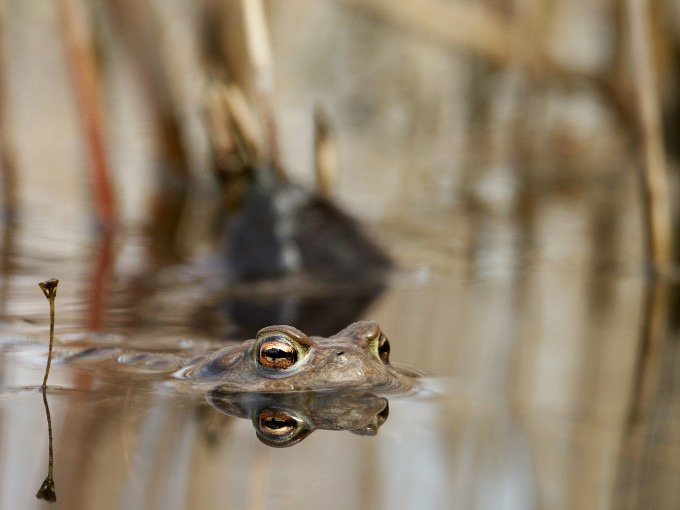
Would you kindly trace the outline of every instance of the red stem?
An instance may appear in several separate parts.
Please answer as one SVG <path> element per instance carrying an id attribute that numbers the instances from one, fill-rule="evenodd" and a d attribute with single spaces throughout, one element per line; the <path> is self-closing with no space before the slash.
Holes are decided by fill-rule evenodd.
<path id="1" fill-rule="evenodd" d="M 103 133 L 96 66 L 88 31 L 84 9 L 80 0 L 58 0 L 57 5 L 61 23 L 62 35 L 75 91 L 75 96 L 85 133 L 91 166 L 92 177 L 91 181 L 97 216 L 102 227 L 106 230 L 110 230 L 114 227 L 116 219 L 116 211 Z"/>

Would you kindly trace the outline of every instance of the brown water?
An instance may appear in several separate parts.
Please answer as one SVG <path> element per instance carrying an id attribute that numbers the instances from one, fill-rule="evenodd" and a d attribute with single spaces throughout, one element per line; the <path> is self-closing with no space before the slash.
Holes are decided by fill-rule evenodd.
<path id="1" fill-rule="evenodd" d="M 675 285 L 648 286 L 634 266 L 603 269 L 589 265 L 572 253 L 540 251 L 527 268 L 515 269 L 513 250 L 503 251 L 503 243 L 484 251 L 494 262 L 478 261 L 478 269 L 465 272 L 466 263 L 451 253 L 448 265 L 436 263 L 445 248 L 435 237 L 419 252 L 421 257 L 407 256 L 385 292 L 363 316 L 377 320 L 391 340 L 393 362 L 427 372 L 415 394 L 389 395 L 389 416 L 373 437 L 342 431 L 317 430 L 291 448 L 270 448 L 257 439 L 251 420 L 219 413 L 201 389 L 182 386 L 161 374 L 146 374 L 94 360 L 54 364 L 47 393 L 54 435 L 54 477 L 58 499 L 51 507 L 73 509 L 108 508 L 473 508 L 486 509 L 675 508 L 679 497 L 676 481 L 680 465 L 677 415 Z M 0 508 L 44 508 L 34 496 L 47 471 L 47 425 L 40 390 L 47 337 L 47 303 L 36 284 L 52 274 L 61 278 L 57 303 L 57 339 L 61 352 L 87 345 L 150 348 L 183 356 L 221 344 L 191 319 L 196 307 L 211 308 L 209 268 L 184 266 L 167 269 L 154 291 L 136 298 L 133 272 L 119 256 L 103 286 L 111 291 L 103 318 L 105 334 L 87 335 L 83 324 L 93 319 L 92 288 L 98 286 L 96 251 L 88 235 L 72 238 L 67 251 L 56 237 L 37 247 L 35 239 L 49 231 L 29 222 L 17 231 L 3 282 L 5 321 L 0 346 Z M 138 241 L 131 237 L 119 239 L 119 255 Z M 404 240 L 396 229 L 382 231 L 393 238 L 396 247 Z"/>

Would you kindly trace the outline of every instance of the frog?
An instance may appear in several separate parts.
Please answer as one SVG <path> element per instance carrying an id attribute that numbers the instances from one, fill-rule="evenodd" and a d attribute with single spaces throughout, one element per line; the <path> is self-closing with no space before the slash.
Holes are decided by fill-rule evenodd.
<path id="1" fill-rule="evenodd" d="M 404 387 L 403 377 L 390 363 L 390 343 L 375 321 L 365 320 L 351 324 L 336 334 L 326 338 L 307 335 L 295 327 L 284 325 L 269 326 L 260 330 L 255 338 L 234 346 L 225 347 L 193 361 L 174 375 L 179 378 L 215 384 L 213 391 L 224 393 L 261 393 L 276 394 L 290 392 L 303 392 L 360 390 L 387 391 Z"/>

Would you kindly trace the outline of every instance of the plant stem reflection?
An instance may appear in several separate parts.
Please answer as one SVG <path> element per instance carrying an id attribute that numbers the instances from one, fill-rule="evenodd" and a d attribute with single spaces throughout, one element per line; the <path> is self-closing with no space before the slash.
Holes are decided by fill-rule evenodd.
<path id="1" fill-rule="evenodd" d="M 56 502 L 56 494 L 55 485 L 53 477 L 53 438 L 51 416 L 46 392 L 47 388 L 44 384 L 42 387 L 42 395 L 46 416 L 48 428 L 48 472 L 46 477 L 36 494 L 36 498 L 52 502 Z"/>

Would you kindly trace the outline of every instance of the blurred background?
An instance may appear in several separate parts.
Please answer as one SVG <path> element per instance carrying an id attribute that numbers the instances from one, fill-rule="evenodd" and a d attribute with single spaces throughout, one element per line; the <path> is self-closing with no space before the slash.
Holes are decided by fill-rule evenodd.
<path id="1" fill-rule="evenodd" d="M 374 1 L 265 3 L 272 52 L 262 87 L 255 85 L 238 5 L 227 2 L 148 2 L 64 2 L 5 2 L 3 17 L 5 144 L 13 149 L 17 203 L 22 211 L 40 210 L 52 203 L 58 216 L 77 221 L 93 209 L 87 141 L 79 112 L 80 97 L 71 68 L 64 33 L 85 38 L 80 43 L 93 68 L 105 154 L 122 223 L 136 228 L 148 223 L 151 198 L 159 193 L 159 181 L 187 180 L 187 209 L 197 209 L 216 188 L 205 110 L 209 86 L 216 74 L 238 83 L 253 102 L 263 86 L 273 109 L 279 159 L 290 175 L 310 187 L 313 181 L 313 110 L 319 104 L 328 114 L 337 143 L 338 175 L 332 195 L 356 216 L 373 223 L 426 225 L 434 231 L 457 222 L 454 236 L 440 236 L 442 255 L 467 256 L 494 233 L 484 233 L 470 223 L 491 218 L 493 224 L 514 223 L 526 236 L 522 246 L 531 247 L 543 204 L 564 204 L 597 241 L 610 235 L 615 242 L 608 252 L 576 244 L 608 262 L 635 260 L 640 217 L 637 173 L 641 165 L 639 127 L 630 52 L 630 30 L 624 2 L 427 2 L 421 5 Z M 675 151 L 678 7 L 672 2 L 652 2 L 650 6 L 650 47 L 669 152 Z M 434 212 L 444 215 L 430 222 L 425 217 Z M 393 251 L 406 257 L 413 247 Z M 191 211 L 184 221 L 194 227 Z"/>
<path id="2" fill-rule="evenodd" d="M 391 418 L 368 448 L 352 435 L 320 432 L 284 454 L 257 444 L 247 421 L 223 426 L 218 448 L 205 441 L 207 404 L 153 389 L 135 393 L 123 382 L 57 367 L 55 405 L 57 478 L 67 508 L 170 508 L 317 508 L 320 497 L 332 508 L 678 508 L 680 460 L 675 225 L 680 126 L 680 4 L 672 0 L 288 0 L 284 1 L 164 0 L 3 0 L 0 4 L 0 150 L 4 213 L 0 303 L 9 342 L 20 334 L 44 341 L 45 304 L 35 284 L 53 275 L 61 279 L 56 330 L 62 345 L 95 331 L 175 350 L 186 338 L 213 346 L 240 335 L 233 312 L 225 313 L 221 220 L 239 207 L 246 173 L 264 166 L 310 193 L 321 194 L 359 222 L 360 231 L 391 258 L 395 267 L 340 321 L 374 318 L 390 338 L 394 360 L 427 373 L 421 395 L 394 399 Z M 8 347 L 0 358 L 5 399 L 0 412 L 1 508 L 28 508 L 41 478 L 43 448 L 30 447 L 44 427 L 38 394 L 11 392 L 39 381 L 39 369 Z M 304 475 L 310 492 L 300 491 L 292 473 Z M 34 436 L 21 427 L 35 422 Z M 107 505 L 97 497 L 106 486 Z M 323 157 L 329 175 L 318 172 Z"/>

